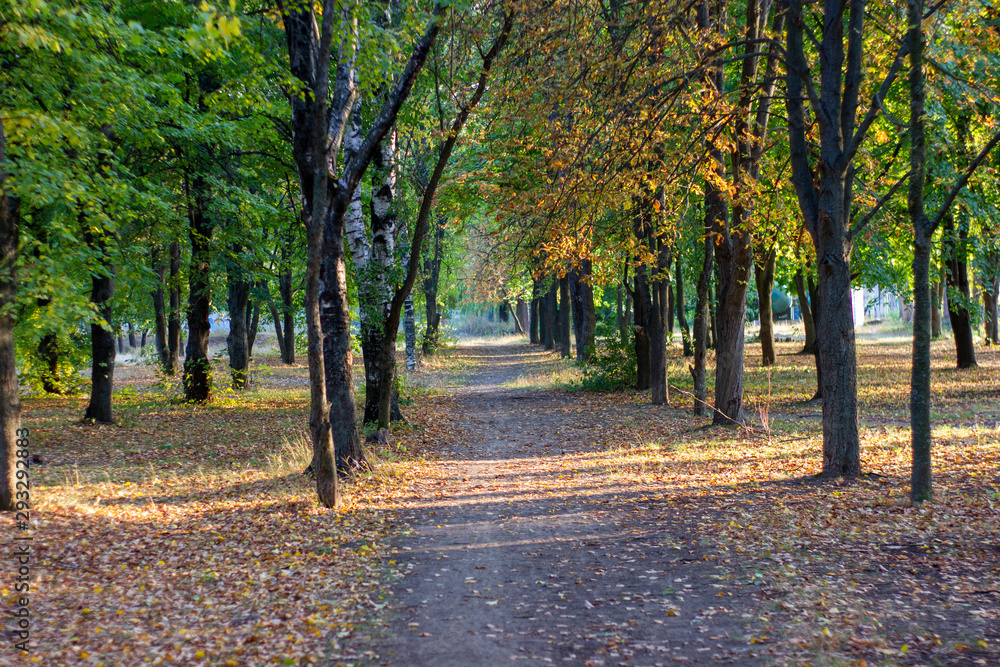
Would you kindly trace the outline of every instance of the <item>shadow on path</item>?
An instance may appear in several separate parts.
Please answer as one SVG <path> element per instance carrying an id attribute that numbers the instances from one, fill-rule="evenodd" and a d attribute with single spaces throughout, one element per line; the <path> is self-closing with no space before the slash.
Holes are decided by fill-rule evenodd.
<path id="1" fill-rule="evenodd" d="M 581 414 L 562 410 L 577 398 L 561 392 L 502 389 L 501 385 L 537 363 L 536 349 L 524 345 L 460 349 L 477 368 L 468 386 L 458 391 L 451 406 L 459 437 L 444 446 L 416 498 L 401 515 L 414 530 L 396 544 L 404 577 L 394 585 L 390 620 L 377 651 L 380 665 L 431 665 L 435 667 L 556 663 L 580 665 L 760 664 L 748 636 L 757 606 L 746 576 L 712 549 L 708 531 L 723 520 L 711 506 L 711 498 L 669 498 L 669 488 L 629 486 L 593 465 L 594 443 L 567 436 Z M 609 427 L 596 420 L 591 430 Z"/>

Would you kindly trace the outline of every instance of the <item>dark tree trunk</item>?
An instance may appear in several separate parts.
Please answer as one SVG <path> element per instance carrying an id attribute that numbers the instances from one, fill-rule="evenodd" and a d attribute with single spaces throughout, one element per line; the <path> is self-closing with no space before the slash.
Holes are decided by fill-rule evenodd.
<path id="1" fill-rule="evenodd" d="M 636 390 L 641 391 L 650 390 L 651 383 L 650 334 L 649 336 L 650 322 L 653 317 L 651 300 L 645 267 L 639 265 L 634 270 L 632 297 L 634 322 L 633 327 L 633 337 L 637 368 L 636 381 Z"/>
<path id="2" fill-rule="evenodd" d="M 16 369 L 16 354 L 13 333 L 15 323 L 16 283 L 16 256 L 19 238 L 20 208 L 18 199 L 8 195 L 7 186 L 6 138 L 2 122 L 0 120 L 0 511 L 15 511 L 17 507 L 17 486 L 18 451 L 26 441 L 19 438 L 29 435 L 21 430 L 21 415 L 20 394 Z"/>
<path id="3" fill-rule="evenodd" d="M 710 315 L 709 310 L 711 279 L 713 271 L 714 241 L 711 232 L 717 218 L 724 218 L 726 213 L 726 204 L 720 193 L 711 189 L 706 193 L 705 230 L 705 240 L 699 244 L 703 249 L 702 269 L 699 276 L 694 327 L 694 364 L 692 370 L 694 389 L 694 402 L 693 411 L 695 415 L 703 415 L 707 406 L 707 389 L 706 384 L 707 368 L 708 335 L 710 331 Z"/>
<path id="4" fill-rule="evenodd" d="M 263 287 L 267 303 L 274 327 L 275 331 L 276 340 L 279 350 L 279 355 L 284 364 L 285 352 L 285 341 L 282 329 L 281 316 L 271 294 L 266 281 L 265 280 Z"/>
<path id="5" fill-rule="evenodd" d="M 815 246 L 818 267 L 819 297 L 823 314 L 816 323 L 823 398 L 823 476 L 857 476 L 861 473 L 859 436 L 857 418 L 856 355 L 853 316 L 850 296 L 853 235 L 850 226 L 855 176 L 854 158 L 858 147 L 864 142 L 868 126 L 857 125 L 863 68 L 865 0 L 824 0 L 825 27 L 821 35 L 818 68 L 821 80 L 813 106 L 826 120 L 819 129 L 819 150 L 814 150 L 807 139 L 805 77 L 812 70 L 805 56 L 802 5 L 795 5 L 789 11 L 786 48 L 787 76 L 786 80 L 789 145 L 792 178 L 806 225 Z M 896 59 L 883 86 L 890 86 L 900 66 L 901 56 Z"/>
<path id="6" fill-rule="evenodd" d="M 322 325 L 326 393 L 330 403 L 329 418 L 336 455 L 338 469 L 346 470 L 367 465 L 356 422 L 352 377 L 352 354 L 350 346 L 350 314 L 346 286 L 346 259 L 344 249 L 343 226 L 327 224 L 323 240 L 322 266 L 320 276 L 319 306 Z"/>
<path id="7" fill-rule="evenodd" d="M 154 314 L 154 328 L 155 334 L 154 338 L 157 357 L 161 366 L 166 372 L 169 359 L 167 343 L 167 317 L 165 297 L 165 284 L 167 267 L 162 246 L 156 244 L 151 251 L 152 268 L 157 280 L 156 286 L 152 293 Z"/>
<path id="8" fill-rule="evenodd" d="M 133 350 L 138 347 L 138 340 L 137 340 L 133 323 L 129 322 L 128 325 L 128 340 L 129 348 Z"/>
<path id="9" fill-rule="evenodd" d="M 290 365 L 295 363 L 295 307 L 292 301 L 293 294 L 292 287 L 292 270 L 289 266 L 278 278 L 278 292 L 281 296 L 281 311 L 285 321 L 282 332 L 285 337 L 285 343 L 281 355 L 281 362 Z"/>
<path id="10" fill-rule="evenodd" d="M 922 26 L 923 0 L 908 0 L 908 36 L 910 51 L 910 170 L 908 201 L 908 211 L 914 233 L 914 256 L 912 265 L 914 284 L 913 336 L 910 408 L 911 412 L 912 463 L 911 476 L 911 498 L 915 503 L 930 500 L 932 495 L 931 471 L 930 376 L 931 331 L 930 268 L 931 244 L 935 225 L 925 216 L 924 191 L 926 156 L 924 116 L 923 33 Z"/>
<path id="11" fill-rule="evenodd" d="M 541 287 L 537 278 L 532 278 L 531 285 L 531 302 L 528 312 L 529 321 L 528 334 L 528 340 L 533 345 L 537 345 L 542 341 L 540 333 L 542 328 L 540 320 L 541 312 Z"/>
<path id="12" fill-rule="evenodd" d="M 140 346 L 141 349 L 144 349 L 147 343 L 148 330 L 144 328 L 141 333 Z"/>
<path id="13" fill-rule="evenodd" d="M 179 241 L 173 241 L 170 246 L 170 256 L 169 265 L 170 281 L 168 286 L 169 298 L 169 303 L 166 359 L 164 363 L 164 371 L 171 376 L 176 373 L 179 367 L 179 357 L 181 346 L 181 293 L 180 286 L 181 278 L 180 274 L 181 268 L 181 250 Z"/>
<path id="14" fill-rule="evenodd" d="M 820 321 L 822 316 L 822 311 L 818 287 L 810 273 L 807 282 L 814 326 L 818 327 Z M 820 349 L 818 344 L 814 344 L 813 354 L 817 380 L 815 392 L 810 402 L 816 401 L 822 399 L 823 384 L 822 377 L 823 370 L 820 360 Z"/>
<path id="15" fill-rule="evenodd" d="M 550 277 L 551 284 L 543 300 L 543 309 L 544 311 L 542 320 L 543 330 L 542 334 L 545 350 L 551 350 L 555 349 L 556 335 L 556 312 L 558 283 L 558 279 L 554 277 Z"/>
<path id="16" fill-rule="evenodd" d="M 497 308 L 497 313 L 498 321 L 503 322 L 509 322 L 509 316 L 510 306 L 508 302 L 504 302 L 499 304 Z"/>
<path id="17" fill-rule="evenodd" d="M 111 331 L 97 322 L 93 322 L 91 326 L 92 346 L 92 364 L 91 397 L 84 416 L 86 420 L 109 424 L 114 422 L 112 408 L 113 379 L 115 364 L 115 338 Z M 92 275 L 91 300 L 104 322 L 112 322 L 112 301 L 114 294 L 114 269 L 108 262 L 104 240 L 92 240 L 91 244 L 102 257 L 102 273 Z"/>
<path id="18" fill-rule="evenodd" d="M 232 378 L 232 386 L 234 390 L 244 390 L 248 384 L 249 354 L 249 346 L 247 324 L 247 315 L 250 285 L 248 281 L 244 279 L 239 268 L 231 267 L 228 273 L 228 307 L 230 327 L 230 331 L 227 337 L 227 345 Z M 242 250 L 234 247 L 234 253 L 238 254 Z"/>
<path id="19" fill-rule="evenodd" d="M 649 312 L 652 316 L 647 319 L 648 327 L 651 401 L 655 405 L 668 405 L 669 395 L 666 360 L 667 328 L 666 321 L 673 311 L 671 304 L 671 291 L 669 279 L 669 267 L 671 260 L 671 250 L 661 237 L 652 240 L 652 249 L 656 250 L 657 262 L 656 270 L 659 280 L 649 281 L 648 286 L 651 299 Z"/>
<path id="20" fill-rule="evenodd" d="M 529 324 L 528 304 L 524 298 L 518 298 L 516 304 L 517 329 L 517 333 L 524 334 L 528 333 L 527 328 Z"/>
<path id="21" fill-rule="evenodd" d="M 683 356 L 692 356 L 693 353 L 692 348 L 690 331 L 686 315 L 686 308 L 681 257 L 678 251 L 675 263 L 675 275 L 676 297 L 674 301 L 676 309 L 678 324 L 681 330 L 682 343 L 683 347 Z"/>
<path id="22" fill-rule="evenodd" d="M 713 276 L 714 280 L 709 291 L 709 320 L 710 326 L 708 331 L 709 335 L 708 348 L 713 350 L 716 349 L 716 342 L 718 339 L 718 325 L 717 306 L 719 294 L 718 267 L 713 264 Z"/>
<path id="23" fill-rule="evenodd" d="M 766 255 L 762 265 L 755 263 L 755 282 L 758 295 L 760 328 L 760 339 L 762 350 L 762 366 L 773 366 L 775 362 L 775 351 L 772 304 L 771 298 L 774 287 L 774 278 L 776 255 L 776 247 L 772 246 Z"/>
<path id="24" fill-rule="evenodd" d="M 190 236 L 192 252 L 189 274 L 188 333 L 183 380 L 185 399 L 190 402 L 202 403 L 211 400 L 212 378 L 211 362 L 208 353 L 210 331 L 211 297 L 210 272 L 211 268 L 211 240 L 213 229 L 208 210 L 208 186 L 203 177 L 197 176 L 192 185 L 193 198 L 190 210 Z"/>
<path id="25" fill-rule="evenodd" d="M 672 254 L 668 251 L 667 256 L 667 265 L 664 270 L 665 274 L 658 282 L 664 283 L 665 290 L 665 299 L 662 310 L 665 323 L 665 340 L 673 341 L 675 307 L 674 292 L 670 285 L 670 269 L 673 259 Z"/>
<path id="26" fill-rule="evenodd" d="M 970 298 L 967 261 L 968 229 L 964 224 L 956 231 L 953 216 L 948 214 L 945 219 L 944 241 L 945 247 L 947 284 L 951 291 L 948 300 L 948 311 L 956 346 L 957 368 L 969 368 L 977 366 L 971 315 L 966 305 Z"/>
<path id="27" fill-rule="evenodd" d="M 117 348 L 119 354 L 124 354 L 126 350 L 125 338 L 124 335 L 117 335 Z"/>
<path id="28" fill-rule="evenodd" d="M 945 282 L 939 274 L 936 279 L 931 285 L 931 333 L 932 339 L 939 339 L 942 335 L 942 304 L 944 293 Z"/>
<path id="29" fill-rule="evenodd" d="M 425 355 L 433 354 L 439 345 L 439 336 L 440 314 L 437 301 L 439 291 L 440 275 L 444 252 L 444 243 L 446 232 L 446 216 L 438 214 L 435 219 L 434 233 L 430 237 L 431 242 L 428 246 L 424 256 L 423 286 L 425 297 L 426 330 L 422 347 Z"/>
<path id="30" fill-rule="evenodd" d="M 253 300 L 252 315 L 248 307 L 247 318 L 247 351 L 248 361 L 252 361 L 253 357 L 253 350 L 259 329 L 261 306 L 261 302 L 259 298 Z M 263 281 L 258 283 L 258 288 L 262 290 Z"/>
<path id="31" fill-rule="evenodd" d="M 815 324 L 813 316 L 813 309 L 810 302 L 804 274 L 800 267 L 796 273 L 794 278 L 794 282 L 803 324 L 805 339 L 804 345 L 799 354 L 814 354 L 815 350 Z"/>
<path id="32" fill-rule="evenodd" d="M 998 338 L 998 317 L 997 298 L 1000 291 L 1000 280 L 993 278 L 987 278 L 984 282 L 982 293 L 984 305 L 984 332 L 987 345 L 997 345 L 1000 341 Z"/>
<path id="33" fill-rule="evenodd" d="M 568 274 L 564 274 L 559 280 L 559 332 L 560 350 L 562 358 L 569 358 L 572 356 L 571 347 L 571 309 L 569 290 L 569 279 Z"/>
<path id="34" fill-rule="evenodd" d="M 574 330 L 576 338 L 577 359 L 584 362 L 589 360 L 588 352 L 592 347 L 596 329 L 596 314 L 592 283 L 591 285 L 592 267 L 591 259 L 583 259 L 579 268 L 573 271 L 570 276 L 571 299 L 573 303 Z"/>

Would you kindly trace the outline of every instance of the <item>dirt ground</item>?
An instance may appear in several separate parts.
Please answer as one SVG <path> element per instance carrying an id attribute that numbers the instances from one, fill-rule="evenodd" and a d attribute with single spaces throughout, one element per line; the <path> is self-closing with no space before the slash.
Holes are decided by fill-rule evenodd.
<path id="1" fill-rule="evenodd" d="M 568 393 L 501 388 L 537 360 L 538 352 L 524 345 L 460 350 L 477 370 L 466 386 L 455 390 L 450 405 L 456 432 L 403 514 L 413 531 L 397 543 L 403 577 L 395 587 L 394 612 L 378 649 L 383 665 L 471 666 L 517 663 L 538 664 L 758 664 L 760 660 L 748 638 L 754 633 L 756 603 L 737 565 L 719 563 L 715 552 L 702 536 L 722 519 L 713 508 L 694 499 L 667 507 L 647 490 L 609 479 L 590 459 L 593 449 L 589 435 L 614 428 L 597 413 L 584 418 L 571 407 L 577 397 Z"/>

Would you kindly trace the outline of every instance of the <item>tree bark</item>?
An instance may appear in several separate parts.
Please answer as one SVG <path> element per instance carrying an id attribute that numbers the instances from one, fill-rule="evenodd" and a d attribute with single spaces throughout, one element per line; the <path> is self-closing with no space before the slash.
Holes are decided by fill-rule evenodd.
<path id="1" fill-rule="evenodd" d="M 555 349 L 556 336 L 556 314 L 558 283 L 558 278 L 553 276 L 548 279 L 551 281 L 550 286 L 543 300 L 544 311 L 542 320 L 543 328 L 542 336 L 545 350 L 551 350 Z"/>
<path id="2" fill-rule="evenodd" d="M 998 337 L 998 315 L 997 298 L 1000 291 L 1000 280 L 993 278 L 987 278 L 984 282 L 982 293 L 984 305 L 984 332 L 987 345 L 997 345 L 1000 341 Z"/>
<path id="3" fill-rule="evenodd" d="M 157 280 L 156 286 L 152 293 L 154 312 L 154 328 L 155 334 L 154 338 L 157 357 L 162 367 L 166 372 L 169 360 L 167 342 L 167 318 L 164 286 L 167 268 L 163 255 L 163 247 L 155 244 L 151 254 L 152 268 Z"/>
<path id="4" fill-rule="evenodd" d="M 694 363 L 691 369 L 694 387 L 694 397 L 693 414 L 704 415 L 707 404 L 707 389 L 706 384 L 707 368 L 708 335 L 710 330 L 709 309 L 711 279 L 713 271 L 714 243 L 711 231 L 715 224 L 715 218 L 725 215 L 725 201 L 718 192 L 713 198 L 706 194 L 705 229 L 705 237 L 700 245 L 703 249 L 702 268 L 699 276 L 694 327 Z"/>
<path id="5" fill-rule="evenodd" d="M 538 278 L 533 278 L 532 293 L 532 297 L 530 301 L 529 316 L 529 341 L 532 345 L 541 343 L 540 332 L 540 312 L 541 308 L 540 289 L 540 284 Z"/>
<path id="6" fill-rule="evenodd" d="M 173 241 L 170 246 L 169 253 L 169 274 L 170 278 L 168 288 L 170 309 L 167 315 L 167 341 L 166 358 L 164 362 L 164 371 L 169 375 L 174 375 L 178 370 L 181 345 L 181 275 L 181 250 L 179 241 Z"/>
<path id="7" fill-rule="evenodd" d="M 966 305 L 970 298 L 967 258 L 968 230 L 964 224 L 956 230 L 953 216 L 949 213 L 945 219 L 944 239 L 946 262 L 946 279 L 951 292 L 947 301 L 949 316 L 956 346 L 957 367 L 963 369 L 977 366 L 971 315 Z"/>
<path id="8" fill-rule="evenodd" d="M 944 288 L 945 282 L 939 274 L 936 280 L 931 285 L 931 333 L 932 339 L 939 339 L 942 335 L 942 303 L 944 295 Z"/>
<path id="9" fill-rule="evenodd" d="M 804 345 L 798 354 L 814 354 L 815 350 L 815 324 L 809 298 L 809 293 L 806 287 L 805 277 L 801 268 L 796 271 L 794 282 L 803 324 L 805 339 Z"/>
<path id="10" fill-rule="evenodd" d="M 824 24 L 819 51 L 820 86 L 813 100 L 815 113 L 825 119 L 819 128 L 819 151 L 812 150 L 807 139 L 805 77 L 811 76 L 804 48 L 804 20 L 801 3 L 791 3 L 786 34 L 787 92 L 786 101 L 792 178 L 806 225 L 815 246 L 818 266 L 819 298 L 823 312 L 816 324 L 823 399 L 823 476 L 858 476 L 861 471 L 857 411 L 856 356 L 851 296 L 851 256 L 854 232 L 850 228 L 855 173 L 854 158 L 866 135 L 878 106 L 858 124 L 858 111 L 863 72 L 865 0 L 824 0 Z M 876 98 L 881 99 L 900 70 L 902 53 L 898 54 Z M 813 154 L 819 154 L 816 166 L 810 164 Z"/>
<path id="11" fill-rule="evenodd" d="M 528 302 L 523 298 L 519 297 L 516 302 L 516 313 L 518 325 L 518 333 L 524 334 L 528 333 L 527 328 L 529 324 Z"/>
<path id="12" fill-rule="evenodd" d="M 931 329 L 930 270 L 931 247 L 934 225 L 927 217 L 924 204 L 924 192 L 926 157 L 925 136 L 925 101 L 923 63 L 924 42 L 922 24 L 924 0 L 907 0 L 908 38 L 910 49 L 910 170 L 908 200 L 908 212 L 914 232 L 914 256 L 912 265 L 914 285 L 913 341 L 910 402 L 912 454 L 911 485 L 911 500 L 918 502 L 932 500 L 931 464 L 930 381 Z"/>
<path id="13" fill-rule="evenodd" d="M 439 329 L 441 316 L 439 311 L 438 298 L 440 287 L 440 275 L 444 250 L 444 241 L 446 233 L 445 216 L 438 214 L 436 218 L 434 229 L 428 249 L 425 253 L 423 286 L 425 298 L 425 310 L 426 328 L 422 348 L 425 355 L 433 354 L 440 344 L 439 335 Z"/>
<path id="14" fill-rule="evenodd" d="M 249 345 L 247 323 L 247 315 L 250 285 L 248 281 L 241 275 L 241 269 L 237 267 L 230 267 L 227 277 L 228 289 L 228 307 L 230 331 L 227 337 L 227 345 L 232 378 L 232 388 L 237 391 L 246 389 L 248 385 L 249 355 Z M 237 255 L 241 250 L 237 247 L 234 251 Z"/>
<path id="15" fill-rule="evenodd" d="M 213 226 L 208 210 L 209 195 L 207 182 L 199 174 L 192 183 L 192 199 L 189 206 L 190 234 L 192 253 L 189 274 L 188 333 L 183 382 L 186 401 L 202 403 L 211 400 L 212 380 L 212 370 L 208 352 L 210 331 L 211 297 L 211 241 Z"/>
<path id="16" fill-rule="evenodd" d="M 681 253 L 678 251 L 675 264 L 675 275 L 676 297 L 674 300 L 677 314 L 677 319 L 681 332 L 683 351 L 683 357 L 692 356 L 691 336 L 686 314 L 686 305 L 685 301 Z"/>
<path id="17" fill-rule="evenodd" d="M 115 337 L 108 327 L 112 319 L 112 301 L 114 294 L 114 268 L 107 258 L 104 240 L 90 238 L 90 244 L 102 258 L 100 273 L 92 274 L 91 300 L 105 324 L 96 321 L 91 323 L 92 359 L 91 397 L 83 419 L 109 424 L 114 422 L 112 406 L 113 379 L 115 364 Z"/>
<path id="18" fill-rule="evenodd" d="M 634 322 L 633 327 L 633 340 L 637 366 L 636 383 L 636 390 L 641 391 L 649 390 L 651 386 L 650 330 L 653 317 L 651 298 L 645 267 L 639 265 L 634 270 L 632 297 Z"/>
<path id="19" fill-rule="evenodd" d="M 560 316 L 559 329 L 560 352 L 563 358 L 569 358 L 572 356 L 571 347 L 571 313 L 572 307 L 570 303 L 569 288 L 569 278 L 567 273 L 559 278 L 559 312 Z"/>
<path id="20" fill-rule="evenodd" d="M 135 332 L 134 326 L 132 322 L 128 322 L 128 334 L 129 348 L 133 350 L 139 347 Z"/>
<path id="21" fill-rule="evenodd" d="M 17 507 L 17 486 L 18 450 L 23 449 L 26 456 L 27 448 L 22 446 L 28 441 L 19 439 L 28 436 L 27 430 L 21 430 L 21 413 L 20 394 L 16 369 L 16 353 L 13 334 L 15 322 L 17 284 L 16 279 L 16 256 L 18 247 L 20 218 L 20 201 L 8 193 L 6 149 L 6 137 L 2 120 L 0 118 L 0 511 L 15 511 Z"/>
<path id="22" fill-rule="evenodd" d="M 279 276 L 279 295 L 281 299 L 281 309 L 284 322 L 283 329 L 284 342 L 282 348 L 282 362 L 287 365 L 295 364 L 296 360 L 295 341 L 295 324 L 294 320 L 293 287 L 292 283 L 293 277 L 292 270 L 289 265 Z"/>
<path id="23" fill-rule="evenodd" d="M 762 366 L 772 366 L 775 362 L 775 356 L 772 302 L 771 298 L 774 287 L 774 278 L 776 255 L 776 247 L 772 246 L 766 254 L 762 264 L 755 263 L 755 282 L 758 295 L 760 327 L 760 339 L 762 350 Z"/>

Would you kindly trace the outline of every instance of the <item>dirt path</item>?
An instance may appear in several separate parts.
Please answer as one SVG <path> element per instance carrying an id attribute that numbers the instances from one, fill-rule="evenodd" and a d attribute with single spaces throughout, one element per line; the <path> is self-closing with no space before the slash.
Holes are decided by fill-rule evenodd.
<path id="1" fill-rule="evenodd" d="M 718 559 L 706 537 L 722 518 L 713 513 L 708 501 L 670 497 L 670 490 L 629 487 L 593 465 L 594 441 L 613 424 L 569 410 L 578 397 L 567 393 L 505 389 L 499 386 L 530 368 L 538 357 L 537 349 L 526 346 L 468 348 L 459 352 L 478 368 L 467 387 L 457 390 L 452 413 L 459 438 L 445 445 L 416 499 L 403 515 L 414 531 L 396 545 L 404 577 L 394 585 L 391 617 L 377 652 L 383 665 L 481 666 L 525 661 L 529 664 L 628 665 L 762 663 L 749 639 L 758 616 L 746 575 Z"/>

